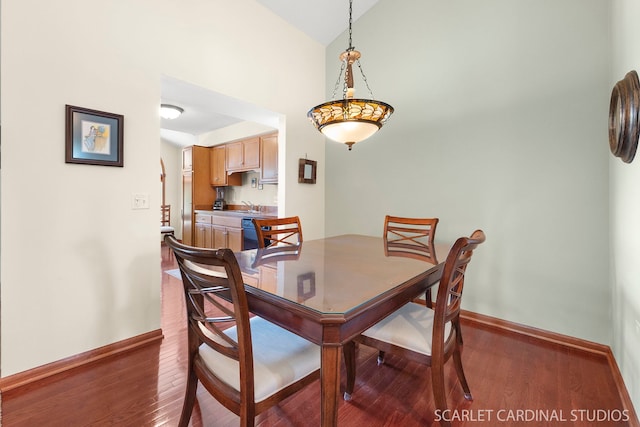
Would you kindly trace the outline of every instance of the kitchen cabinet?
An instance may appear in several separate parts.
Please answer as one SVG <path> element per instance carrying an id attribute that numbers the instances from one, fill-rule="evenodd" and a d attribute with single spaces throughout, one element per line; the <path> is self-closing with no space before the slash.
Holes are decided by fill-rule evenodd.
<path id="1" fill-rule="evenodd" d="M 234 217 L 218 215 L 213 214 L 212 218 L 213 240 L 213 248 L 229 248 L 234 251 L 242 251 L 242 246 L 243 238 L 241 224 L 241 217 Z"/>
<path id="2" fill-rule="evenodd" d="M 260 137 L 255 137 L 226 144 L 226 167 L 227 173 L 232 172 L 238 172 L 252 170 L 258 170 L 260 167 Z"/>
<path id="3" fill-rule="evenodd" d="M 213 249 L 220 248 L 229 248 L 235 251 L 241 251 L 243 239 L 241 225 L 241 217 L 236 217 L 217 215 L 212 211 L 208 212 L 199 212 L 195 214 L 193 246 Z"/>
<path id="4" fill-rule="evenodd" d="M 242 176 L 237 173 L 230 175 L 227 173 L 226 162 L 227 145 L 219 145 L 210 148 L 210 168 L 211 166 L 210 174 L 211 180 L 210 182 L 212 186 L 242 186 Z"/>
<path id="5" fill-rule="evenodd" d="M 260 182 L 268 184 L 278 184 L 278 134 L 273 134 L 271 135 L 267 135 L 260 137 L 261 153 L 261 173 Z"/>
<path id="6" fill-rule="evenodd" d="M 213 228 L 213 240 L 215 248 L 229 248 L 235 252 L 242 250 L 242 230 L 238 228 L 227 227 L 214 225 Z"/>
<path id="7" fill-rule="evenodd" d="M 214 231 L 212 223 L 212 215 L 198 213 L 195 215 L 194 236 L 194 242 L 193 246 L 207 248 L 215 248 L 214 241 Z"/>
<path id="8" fill-rule="evenodd" d="M 183 198 L 182 203 L 182 243 L 189 245 L 194 245 L 195 219 L 195 211 L 199 209 L 211 209 L 216 195 L 215 190 L 210 183 L 210 147 L 192 146 L 183 148 L 182 155 L 183 162 L 182 183 Z"/>

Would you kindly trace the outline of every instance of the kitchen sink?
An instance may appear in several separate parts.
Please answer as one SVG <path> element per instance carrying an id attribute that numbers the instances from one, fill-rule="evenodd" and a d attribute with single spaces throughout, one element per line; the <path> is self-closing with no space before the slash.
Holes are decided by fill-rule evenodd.
<path id="1" fill-rule="evenodd" d="M 242 214 L 260 214 L 261 212 L 257 210 L 232 210 L 227 212 L 230 212 Z"/>

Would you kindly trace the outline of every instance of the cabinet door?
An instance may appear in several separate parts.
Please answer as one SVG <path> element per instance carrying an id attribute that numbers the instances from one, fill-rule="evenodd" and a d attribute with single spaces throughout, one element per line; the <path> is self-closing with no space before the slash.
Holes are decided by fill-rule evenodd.
<path id="1" fill-rule="evenodd" d="M 204 246 L 203 247 L 212 249 L 215 248 L 214 239 L 214 233 L 213 226 L 208 224 L 205 224 L 204 242 Z"/>
<path id="2" fill-rule="evenodd" d="M 246 169 L 258 169 L 260 166 L 260 137 L 256 137 L 243 141 L 244 157 L 243 161 L 244 161 L 243 167 Z"/>
<path id="3" fill-rule="evenodd" d="M 212 237 L 213 243 L 212 247 L 217 249 L 218 248 L 227 248 L 227 234 L 226 227 L 213 225 L 212 228 L 213 235 Z"/>
<path id="4" fill-rule="evenodd" d="M 261 161 L 261 177 L 260 181 L 263 183 L 278 183 L 278 139 L 277 135 L 269 135 L 267 136 L 261 137 L 261 150 L 262 154 Z"/>
<path id="5" fill-rule="evenodd" d="M 235 252 L 243 250 L 242 245 L 243 241 L 242 230 L 241 228 L 227 228 L 227 240 L 228 246 L 231 250 Z"/>
<path id="6" fill-rule="evenodd" d="M 260 165 L 260 138 L 257 137 L 252 138 L 235 142 L 226 144 L 226 166 L 227 172 L 232 171 L 243 171 L 255 169 L 259 169 Z"/>
<path id="7" fill-rule="evenodd" d="M 226 158 L 226 149 L 224 145 L 220 146 L 216 146 L 211 148 L 210 157 L 211 155 L 211 185 L 216 186 L 223 186 L 227 185 L 226 177 L 227 177 L 225 164 Z"/>
<path id="8" fill-rule="evenodd" d="M 226 170 L 238 170 L 243 168 L 243 145 L 242 141 L 231 143 L 226 145 Z"/>
<path id="9" fill-rule="evenodd" d="M 207 247 L 206 244 L 207 239 L 206 235 L 210 233 L 209 228 L 206 224 L 199 223 L 195 222 L 194 227 L 193 246 L 200 247 Z"/>

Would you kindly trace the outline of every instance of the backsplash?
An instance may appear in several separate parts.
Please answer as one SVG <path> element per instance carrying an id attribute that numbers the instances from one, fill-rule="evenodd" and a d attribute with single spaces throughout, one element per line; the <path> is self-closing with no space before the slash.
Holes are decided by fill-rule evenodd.
<path id="1" fill-rule="evenodd" d="M 260 185 L 259 182 L 260 174 L 257 172 L 244 172 L 242 175 L 242 186 L 231 186 L 225 187 L 225 200 L 227 204 L 241 205 L 243 201 L 256 205 L 265 206 L 277 206 L 277 201 L 278 185 L 270 184 L 266 184 L 262 185 L 262 190 L 258 189 Z M 252 179 L 255 179 L 255 187 L 252 187 Z"/>

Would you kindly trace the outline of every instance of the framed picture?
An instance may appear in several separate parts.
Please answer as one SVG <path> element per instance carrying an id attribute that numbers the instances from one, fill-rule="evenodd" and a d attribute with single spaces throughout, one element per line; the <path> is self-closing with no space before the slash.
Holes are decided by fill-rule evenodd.
<path id="1" fill-rule="evenodd" d="M 74 163 L 123 167 L 123 115 L 115 114 L 68 105 L 66 105 L 66 140 L 65 163 Z"/>
<path id="2" fill-rule="evenodd" d="M 317 162 L 312 160 L 303 159 L 299 159 L 299 173 L 298 182 L 301 183 L 316 184 L 316 176 Z"/>

